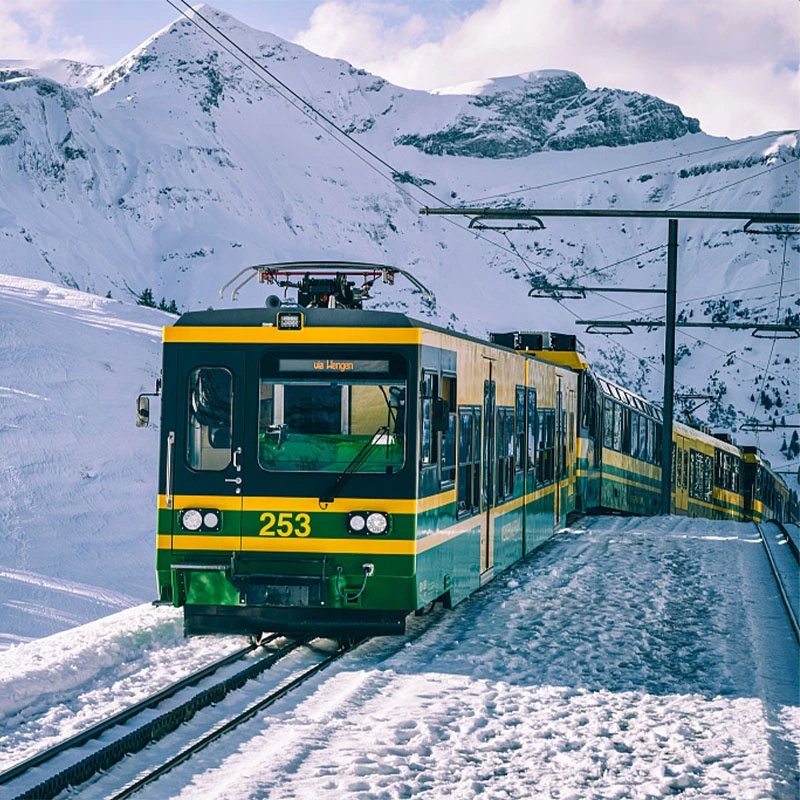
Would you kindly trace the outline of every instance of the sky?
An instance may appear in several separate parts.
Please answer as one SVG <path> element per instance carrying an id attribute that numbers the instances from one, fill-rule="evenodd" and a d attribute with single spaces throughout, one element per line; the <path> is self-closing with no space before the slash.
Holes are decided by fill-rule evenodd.
<path id="1" fill-rule="evenodd" d="M 608 87 L 650 93 L 680 106 L 685 114 L 698 118 L 706 133 L 734 138 L 800 127 L 800 2 L 796 0 L 558 0 L 276 0 L 216 0 L 211 4 L 253 27 L 269 31 L 325 56 L 338 57 L 407 88 L 433 89 L 541 69 L 567 69 L 578 73 L 590 88 Z M 113 64 L 179 15 L 166 0 L 0 0 L 0 59 L 65 57 L 105 65 Z"/>

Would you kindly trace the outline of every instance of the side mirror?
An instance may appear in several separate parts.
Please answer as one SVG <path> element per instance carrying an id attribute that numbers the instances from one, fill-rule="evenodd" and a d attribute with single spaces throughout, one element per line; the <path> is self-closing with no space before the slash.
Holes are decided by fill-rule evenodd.
<path id="1" fill-rule="evenodd" d="M 434 432 L 439 433 L 447 432 L 449 425 L 449 402 L 440 398 L 433 401 L 432 416 L 432 427 Z"/>
<path id="2" fill-rule="evenodd" d="M 137 396 L 136 419 L 136 427 L 148 427 L 150 414 L 149 403 L 149 397 L 142 395 Z"/>

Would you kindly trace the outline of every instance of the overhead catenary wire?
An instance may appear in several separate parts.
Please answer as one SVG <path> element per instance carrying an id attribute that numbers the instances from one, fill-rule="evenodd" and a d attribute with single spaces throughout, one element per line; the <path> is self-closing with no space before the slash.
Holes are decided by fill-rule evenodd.
<path id="1" fill-rule="evenodd" d="M 760 398 L 763 394 L 773 357 L 776 339 L 774 336 L 771 342 L 769 353 L 764 367 L 761 384 L 758 390 L 754 397 L 753 409 L 751 413 L 751 418 L 755 418 L 756 409 Z M 780 286 L 776 311 L 776 325 L 779 322 L 783 296 L 783 290 L 785 271 L 787 262 L 786 258 L 788 242 L 788 236 L 784 236 L 784 243 L 781 272 Z M 758 432 L 756 432 L 756 441 L 759 442 Z"/>
<path id="2" fill-rule="evenodd" d="M 655 164 L 667 162 L 715 151 L 741 146 L 741 140 L 725 144 L 686 153 L 682 153 L 600 171 L 549 182 L 533 186 L 522 187 L 517 189 L 486 196 L 462 202 L 466 205 L 474 205 L 486 201 L 565 184 L 572 182 L 631 170 Z M 748 142 L 755 142 L 764 139 L 773 139 L 777 136 L 784 135 L 799 134 L 799 130 L 790 130 L 779 133 L 772 133 L 750 138 Z"/>

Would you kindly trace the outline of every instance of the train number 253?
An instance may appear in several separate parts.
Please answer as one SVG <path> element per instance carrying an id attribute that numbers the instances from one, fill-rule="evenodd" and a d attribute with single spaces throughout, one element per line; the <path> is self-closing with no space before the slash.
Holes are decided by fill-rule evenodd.
<path id="1" fill-rule="evenodd" d="M 291 536 L 306 537 L 311 533 L 310 515 L 306 513 L 279 512 L 279 513 L 266 512 L 261 514 L 260 521 L 266 523 L 259 530 L 259 536 L 276 536 L 287 537 Z"/>

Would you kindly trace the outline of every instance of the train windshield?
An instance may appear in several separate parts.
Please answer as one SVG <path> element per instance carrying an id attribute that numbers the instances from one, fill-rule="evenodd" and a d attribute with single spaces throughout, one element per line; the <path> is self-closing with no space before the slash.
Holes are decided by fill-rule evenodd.
<path id="1" fill-rule="evenodd" d="M 405 462 L 407 371 L 403 361 L 396 356 L 373 358 L 336 357 L 332 358 L 291 358 L 268 356 L 262 360 L 259 393 L 258 457 L 260 466 L 268 471 L 286 471 L 392 473 L 401 470 Z"/>

